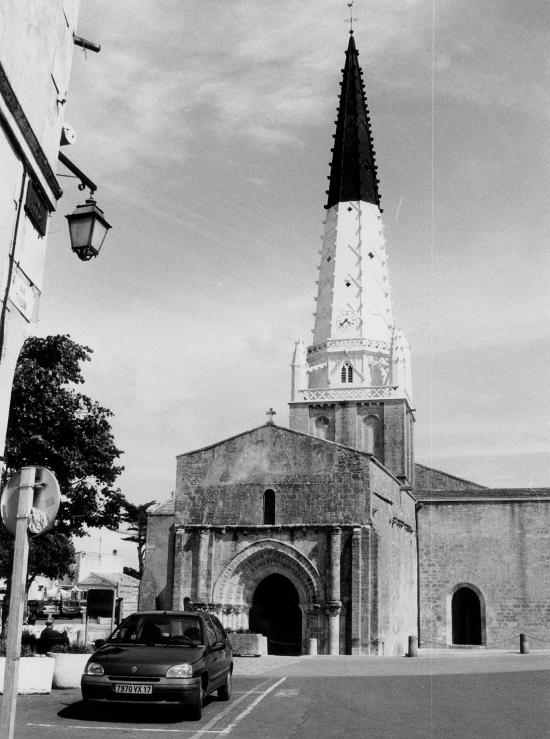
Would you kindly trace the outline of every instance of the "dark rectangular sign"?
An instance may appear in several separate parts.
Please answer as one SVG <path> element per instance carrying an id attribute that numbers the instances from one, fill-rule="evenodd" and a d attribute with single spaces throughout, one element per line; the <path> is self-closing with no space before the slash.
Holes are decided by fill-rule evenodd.
<path id="1" fill-rule="evenodd" d="M 100 617 L 111 618 L 113 614 L 114 592 L 113 590 L 105 589 L 89 589 L 87 597 L 87 616 L 95 618 Z"/>
<path id="2" fill-rule="evenodd" d="M 49 212 L 46 204 L 35 186 L 31 181 L 28 185 L 25 206 L 25 212 L 39 233 L 43 236 L 46 234 L 47 220 Z"/>

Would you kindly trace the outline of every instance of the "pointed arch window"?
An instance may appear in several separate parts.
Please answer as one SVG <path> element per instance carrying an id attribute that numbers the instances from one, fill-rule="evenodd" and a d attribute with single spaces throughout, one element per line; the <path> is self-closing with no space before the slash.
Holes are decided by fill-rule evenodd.
<path id="1" fill-rule="evenodd" d="M 271 489 L 269 489 L 264 492 L 264 499 L 263 522 L 266 525 L 275 525 L 275 492 Z"/>
<path id="2" fill-rule="evenodd" d="M 329 438 L 330 420 L 325 416 L 318 416 L 315 420 L 315 434 L 318 438 L 327 439 Z"/>
<path id="3" fill-rule="evenodd" d="M 349 362 L 345 362 L 342 366 L 341 371 L 341 383 L 353 383 L 353 368 Z"/>
<path id="4" fill-rule="evenodd" d="M 374 455 L 378 454 L 379 420 L 377 416 L 370 415 L 363 420 L 363 450 Z"/>

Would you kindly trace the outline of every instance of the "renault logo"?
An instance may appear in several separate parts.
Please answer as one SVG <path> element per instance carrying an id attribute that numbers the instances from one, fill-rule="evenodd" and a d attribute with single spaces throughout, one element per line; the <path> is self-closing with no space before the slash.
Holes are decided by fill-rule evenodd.
<path id="1" fill-rule="evenodd" d="M 138 668 L 136 667 L 138 666 L 132 666 L 131 671 L 132 673 L 136 673 Z"/>

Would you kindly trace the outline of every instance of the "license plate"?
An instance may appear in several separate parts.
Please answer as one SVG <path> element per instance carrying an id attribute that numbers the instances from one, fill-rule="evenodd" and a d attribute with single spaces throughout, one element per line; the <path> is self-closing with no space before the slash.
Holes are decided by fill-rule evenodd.
<path id="1" fill-rule="evenodd" d="M 152 685 L 129 683 L 124 684 L 115 684 L 115 693 L 124 694 L 152 694 Z"/>

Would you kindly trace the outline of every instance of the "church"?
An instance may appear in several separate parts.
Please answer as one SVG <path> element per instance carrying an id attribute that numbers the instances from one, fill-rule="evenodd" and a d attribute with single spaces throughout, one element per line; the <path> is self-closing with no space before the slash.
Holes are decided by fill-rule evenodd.
<path id="1" fill-rule="evenodd" d="M 409 636 L 417 636 L 421 647 L 518 648 L 520 632 L 527 635 L 533 647 L 550 647 L 550 488 L 496 489 L 477 484 L 414 462 L 411 354 L 403 332 L 394 323 L 373 138 L 358 52 L 351 32 L 343 69 L 318 276 L 312 344 L 297 342 L 293 351 L 288 429 L 275 423 L 271 412 L 267 424 L 178 457 L 174 497 L 149 515 L 145 567 L 140 590 L 140 609 L 200 609 L 214 612 L 228 629 L 265 634 L 270 654 L 305 654 L 313 638 L 321 654 L 404 655 Z"/>

